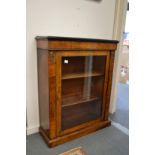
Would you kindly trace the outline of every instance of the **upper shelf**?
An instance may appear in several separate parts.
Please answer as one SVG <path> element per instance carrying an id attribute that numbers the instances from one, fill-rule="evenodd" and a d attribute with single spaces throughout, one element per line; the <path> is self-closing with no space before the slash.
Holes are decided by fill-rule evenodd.
<path id="1" fill-rule="evenodd" d="M 103 74 L 98 72 L 93 72 L 91 73 L 78 73 L 68 74 L 62 75 L 62 80 L 69 79 L 79 78 L 90 77 L 103 76 Z"/>

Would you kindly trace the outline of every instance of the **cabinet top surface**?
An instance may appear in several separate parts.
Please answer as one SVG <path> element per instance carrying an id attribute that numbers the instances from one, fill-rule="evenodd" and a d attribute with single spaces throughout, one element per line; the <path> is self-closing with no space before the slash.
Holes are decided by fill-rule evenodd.
<path id="1" fill-rule="evenodd" d="M 51 36 L 36 36 L 35 39 L 38 40 L 49 40 L 64 41 L 80 41 L 93 42 L 97 42 L 112 43 L 119 43 L 119 41 L 117 40 L 110 40 L 102 39 L 88 38 L 80 38 L 66 37 Z"/>

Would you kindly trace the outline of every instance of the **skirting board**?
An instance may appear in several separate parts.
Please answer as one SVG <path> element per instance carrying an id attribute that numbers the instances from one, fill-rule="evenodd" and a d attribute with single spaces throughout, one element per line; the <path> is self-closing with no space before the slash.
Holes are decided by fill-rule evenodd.
<path id="1" fill-rule="evenodd" d="M 29 135 L 39 132 L 39 126 L 34 126 L 32 127 L 27 127 L 26 132 L 27 135 Z"/>

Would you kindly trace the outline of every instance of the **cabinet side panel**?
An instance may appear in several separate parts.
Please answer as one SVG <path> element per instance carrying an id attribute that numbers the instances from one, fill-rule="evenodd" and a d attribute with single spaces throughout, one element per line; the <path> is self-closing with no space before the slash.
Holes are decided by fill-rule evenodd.
<path id="1" fill-rule="evenodd" d="M 48 52 L 46 51 L 42 51 L 38 50 L 38 80 L 38 89 L 39 105 L 40 121 L 40 125 L 46 132 L 48 136 L 49 134 L 49 95 L 48 78 Z"/>

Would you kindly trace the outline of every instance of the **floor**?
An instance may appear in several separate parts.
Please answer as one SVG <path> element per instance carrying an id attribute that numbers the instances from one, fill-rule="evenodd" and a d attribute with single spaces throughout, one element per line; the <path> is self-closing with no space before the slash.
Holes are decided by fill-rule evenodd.
<path id="1" fill-rule="evenodd" d="M 113 125 L 111 126 L 93 133 L 83 137 L 77 139 L 58 146 L 53 148 L 48 148 L 42 138 L 38 133 L 33 135 L 27 136 L 27 141 L 26 154 L 29 155 L 58 155 L 61 153 L 66 151 L 80 146 L 85 150 L 88 155 L 128 155 L 129 153 L 129 136 L 118 129 L 114 126 Z M 113 122 L 119 123 L 123 126 L 128 129 L 129 127 L 129 85 L 127 84 L 119 83 L 118 88 L 118 92 L 116 113 L 110 116 Z"/>
<path id="2" fill-rule="evenodd" d="M 86 151 L 88 155 L 128 155 L 129 153 L 129 137 L 125 134 L 113 126 L 111 126 L 106 128 L 82 137 L 77 139 L 58 146 L 54 148 L 48 148 L 44 142 L 42 138 L 38 133 L 33 135 L 27 136 L 27 145 L 26 154 L 29 155 L 58 155 L 61 153 L 66 151 L 80 146 Z"/>
<path id="3" fill-rule="evenodd" d="M 111 120 L 115 122 L 120 124 L 126 128 L 129 129 L 129 86 L 128 84 L 120 83 L 118 85 L 118 91 L 116 105 L 116 112 L 112 115 L 110 115 Z"/>

